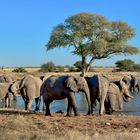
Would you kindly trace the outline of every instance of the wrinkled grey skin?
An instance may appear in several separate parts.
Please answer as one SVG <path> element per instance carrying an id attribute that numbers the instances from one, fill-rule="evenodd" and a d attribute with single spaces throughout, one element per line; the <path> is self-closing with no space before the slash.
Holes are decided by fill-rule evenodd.
<path id="1" fill-rule="evenodd" d="M 91 107 L 91 113 L 93 113 L 93 108 L 96 104 L 96 100 L 98 100 L 99 104 L 99 114 L 102 115 L 104 114 L 104 104 L 107 93 L 109 86 L 109 81 L 106 77 L 97 75 L 96 75 L 92 77 L 86 77 L 86 81 L 87 80 L 90 91 L 90 95 Z"/>
<path id="2" fill-rule="evenodd" d="M 140 78 L 139 80 L 136 76 L 132 75 L 130 76 L 124 76 L 122 80 L 129 86 L 130 91 L 135 92 L 136 91 L 136 87 L 139 93 L 140 90 Z"/>
<path id="3" fill-rule="evenodd" d="M 14 83 L 0 83 L 0 100 L 5 100 L 6 104 L 5 102 L 5 107 L 11 107 L 11 98 L 13 98 L 15 96 L 19 96 L 19 86 L 17 82 L 12 82 Z"/>
<path id="4" fill-rule="evenodd" d="M 127 102 L 130 101 L 131 98 L 133 98 L 130 94 L 129 87 L 121 80 L 119 81 L 110 82 L 109 87 L 107 94 L 107 96 L 105 102 L 105 109 L 107 114 L 111 114 L 113 111 L 122 110 L 123 108 L 123 101 Z"/>
<path id="5" fill-rule="evenodd" d="M 43 96 L 44 101 L 46 108 L 46 115 L 51 115 L 49 105 L 50 107 L 50 103 L 54 100 L 59 100 L 67 98 L 68 99 L 68 103 L 67 112 L 66 116 L 71 116 L 72 110 L 73 108 L 74 114 L 75 116 L 79 115 L 78 112 L 78 111 L 75 98 L 75 93 L 79 91 L 81 91 L 85 93 L 85 96 L 88 104 L 89 110 L 88 109 L 88 114 L 90 114 L 90 98 L 89 89 L 86 81 L 83 77 L 77 76 L 52 76 L 48 78 L 43 82 L 43 83 L 41 87 L 41 93 Z"/>
<path id="6" fill-rule="evenodd" d="M 37 111 L 39 110 L 40 100 L 40 89 L 42 82 L 40 78 L 29 75 L 26 76 L 21 80 L 19 88 L 20 88 L 20 92 L 25 104 L 25 110 L 30 111 L 31 109 L 31 107 L 33 99 L 35 99 L 36 105 L 36 106 L 35 110 Z"/>
<path id="7" fill-rule="evenodd" d="M 9 94 L 7 95 L 5 100 L 5 98 L 2 100 L 3 104 L 2 102 L 3 106 L 4 107 L 12 107 L 12 105 L 13 103 L 15 108 L 17 100 L 17 99 L 18 98 L 11 93 L 7 93 Z M 11 77 L 9 76 L 2 75 L 1 77 L 0 75 L 0 83 L 13 83 L 13 81 Z"/>

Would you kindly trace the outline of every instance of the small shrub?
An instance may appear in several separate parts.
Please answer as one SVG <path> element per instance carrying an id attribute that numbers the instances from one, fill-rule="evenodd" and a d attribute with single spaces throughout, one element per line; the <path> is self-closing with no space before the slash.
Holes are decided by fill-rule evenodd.
<path id="1" fill-rule="evenodd" d="M 57 66 L 56 68 L 56 72 L 65 72 L 65 67 L 63 66 Z"/>
<path id="2" fill-rule="evenodd" d="M 56 68 L 53 62 L 49 61 L 51 62 L 45 63 L 47 64 L 42 64 L 40 70 L 38 71 L 43 72 L 55 72 L 56 70 Z"/>
<path id="3" fill-rule="evenodd" d="M 20 67 L 15 69 L 11 72 L 21 73 L 23 73 L 27 72 L 24 68 Z"/>

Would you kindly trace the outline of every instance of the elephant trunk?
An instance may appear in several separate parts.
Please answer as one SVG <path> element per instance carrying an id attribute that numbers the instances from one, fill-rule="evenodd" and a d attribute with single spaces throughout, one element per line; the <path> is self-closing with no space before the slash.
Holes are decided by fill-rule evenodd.
<path id="1" fill-rule="evenodd" d="M 90 115 L 91 113 L 91 107 L 90 96 L 90 92 L 88 87 L 87 85 L 85 89 L 83 89 L 83 90 L 85 94 L 86 99 L 88 104 L 88 111 L 87 115 Z"/>

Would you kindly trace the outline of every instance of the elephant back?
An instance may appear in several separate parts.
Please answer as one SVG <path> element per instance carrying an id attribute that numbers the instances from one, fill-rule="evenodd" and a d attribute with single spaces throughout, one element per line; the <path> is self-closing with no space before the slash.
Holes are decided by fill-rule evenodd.
<path id="1" fill-rule="evenodd" d="M 89 81 L 88 79 L 88 83 L 90 90 L 90 91 L 95 92 L 100 96 L 101 93 L 108 90 L 109 85 L 109 81 L 106 77 L 97 75 L 96 75 L 91 78 L 90 79 Z"/>
<path id="2" fill-rule="evenodd" d="M 10 83 L 0 83 L 0 99 L 3 99 L 5 97 L 8 92 L 9 86 L 10 88 Z"/>
<path id="3" fill-rule="evenodd" d="M 26 76 L 21 80 L 20 85 L 20 90 L 22 90 L 22 88 L 29 89 L 33 92 L 34 96 L 34 98 L 36 98 L 40 96 L 40 89 L 42 82 L 40 78 L 32 76 L 33 75 L 28 75 Z"/>
<path id="4" fill-rule="evenodd" d="M 13 81 L 11 77 L 9 76 L 0 76 L 0 83 L 12 83 Z"/>

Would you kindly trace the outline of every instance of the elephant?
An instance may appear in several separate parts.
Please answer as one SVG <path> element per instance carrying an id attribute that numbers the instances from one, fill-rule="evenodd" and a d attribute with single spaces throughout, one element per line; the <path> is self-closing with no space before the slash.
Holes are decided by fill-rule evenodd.
<path id="1" fill-rule="evenodd" d="M 138 93 L 140 90 L 140 78 L 139 80 L 136 76 L 132 75 L 130 76 L 124 76 L 122 80 L 129 86 L 130 91 L 135 92 L 135 91 L 137 87 Z"/>
<path id="2" fill-rule="evenodd" d="M 12 83 L 13 81 L 11 77 L 10 76 L 6 76 L 2 75 L 4 76 L 0 76 L 0 83 Z"/>
<path id="3" fill-rule="evenodd" d="M 127 102 L 132 98 L 134 97 L 130 95 L 129 87 L 128 87 L 126 83 L 121 80 L 118 81 L 114 81 L 109 83 L 109 87 L 105 101 L 105 110 L 107 114 L 111 114 L 113 111 L 122 110 L 123 108 L 123 101 Z"/>
<path id="4" fill-rule="evenodd" d="M 108 78 L 104 76 L 95 75 L 92 77 L 86 77 L 87 82 L 89 87 L 90 93 L 91 109 L 91 113 L 93 113 L 93 107 L 96 106 L 96 100 L 98 100 L 99 104 L 99 114 L 102 115 L 104 114 L 104 105 L 107 94 L 107 93 L 109 86 L 109 80 Z"/>
<path id="5" fill-rule="evenodd" d="M 10 99 L 14 97 L 12 96 L 17 96 L 15 97 L 19 96 L 19 86 L 17 82 L 12 82 L 14 83 L 0 83 L 0 99 L 3 100 L 4 98 L 5 102 L 5 107 L 11 107 L 11 100 L 13 99 Z"/>
<path id="6" fill-rule="evenodd" d="M 2 106 L 7 107 L 12 107 L 13 102 L 15 107 L 16 106 L 17 98 L 17 97 L 13 95 L 13 94 L 9 92 L 7 95 L 6 100 L 4 99 L 2 100 L 4 105 Z M 0 75 L 0 83 L 13 83 L 13 81 L 11 77 L 9 76 L 2 75 L 1 77 Z"/>
<path id="7" fill-rule="evenodd" d="M 66 116 L 71 116 L 72 114 L 72 109 L 73 109 L 75 117 L 79 115 L 77 105 L 76 106 L 75 94 L 76 92 L 81 91 L 85 93 L 85 95 L 88 105 L 88 114 L 90 114 L 90 98 L 89 89 L 86 81 L 85 78 L 84 78 L 80 76 L 69 76 L 65 75 L 63 76 L 51 76 L 44 81 L 41 87 L 41 93 L 43 97 L 44 102 L 46 107 L 46 111 L 45 114 L 46 116 L 51 115 L 50 110 L 50 103 L 54 100 L 59 100 L 67 98 L 68 100 L 67 112 Z"/>
<path id="8" fill-rule="evenodd" d="M 21 95 L 24 101 L 25 105 L 25 110 L 30 111 L 31 109 L 31 107 L 33 99 L 35 99 L 36 107 L 35 106 L 35 111 L 38 111 L 39 110 L 40 102 L 40 89 L 42 82 L 42 81 L 39 77 L 35 77 L 31 75 L 28 75 L 23 78 L 22 79 L 19 85 Z"/>

